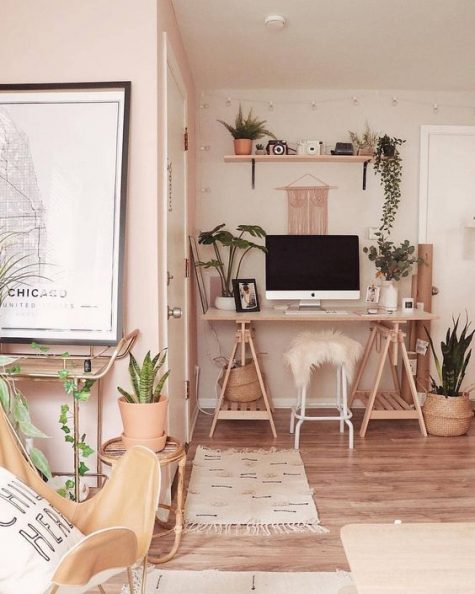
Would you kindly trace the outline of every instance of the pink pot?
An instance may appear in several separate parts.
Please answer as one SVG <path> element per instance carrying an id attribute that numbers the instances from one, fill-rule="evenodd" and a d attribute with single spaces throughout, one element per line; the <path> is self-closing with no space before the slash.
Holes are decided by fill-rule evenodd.
<path id="1" fill-rule="evenodd" d="M 146 404 L 128 403 L 123 397 L 119 398 L 119 408 L 124 429 L 124 437 L 123 441 L 126 448 L 136 445 L 143 445 L 152 449 L 158 451 L 164 447 L 166 439 L 166 427 L 168 404 L 168 397 L 161 396 L 160 401 L 155 403 Z"/>
<path id="2" fill-rule="evenodd" d="M 234 147 L 235 155 L 251 155 L 252 151 L 252 140 L 248 139 L 235 139 L 234 142 Z"/>

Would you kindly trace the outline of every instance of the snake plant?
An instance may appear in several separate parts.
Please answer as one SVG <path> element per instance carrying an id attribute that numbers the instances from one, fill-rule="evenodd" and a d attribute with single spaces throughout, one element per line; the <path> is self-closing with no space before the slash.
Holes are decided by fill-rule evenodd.
<path id="1" fill-rule="evenodd" d="M 166 360 L 166 349 L 161 351 L 152 359 L 150 351 L 147 352 L 141 367 L 131 352 L 128 369 L 133 389 L 131 393 L 119 387 L 118 390 L 128 403 L 143 404 L 159 402 L 162 389 L 170 373 L 170 369 L 160 376 L 159 372 Z"/>
<path id="2" fill-rule="evenodd" d="M 470 346 L 475 330 L 468 334 L 468 329 L 470 325 L 467 319 L 459 337 L 458 335 L 459 315 L 456 320 L 452 317 L 453 323 L 453 328 L 449 327 L 446 334 L 445 341 L 441 340 L 442 365 L 435 350 L 433 342 L 429 334 L 426 329 L 436 368 L 438 381 L 431 376 L 431 391 L 436 394 L 443 395 L 447 397 L 455 397 L 461 395 L 461 385 L 465 375 L 467 367 L 471 357 L 471 350 L 468 350 Z"/>

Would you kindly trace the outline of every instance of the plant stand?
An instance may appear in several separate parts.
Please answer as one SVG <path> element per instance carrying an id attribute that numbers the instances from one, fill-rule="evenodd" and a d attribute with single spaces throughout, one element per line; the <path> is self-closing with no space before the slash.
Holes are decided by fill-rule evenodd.
<path id="1" fill-rule="evenodd" d="M 258 361 L 254 343 L 252 338 L 251 321 L 243 319 L 244 320 L 236 320 L 237 327 L 235 335 L 235 341 L 224 376 L 219 399 L 217 403 L 209 436 L 213 437 L 217 422 L 221 419 L 236 420 L 269 420 L 274 438 L 277 437 L 269 399 L 263 379 L 261 370 Z M 246 363 L 246 347 L 248 344 L 253 361 L 255 364 L 262 396 L 259 400 L 251 402 L 232 402 L 225 400 L 225 394 L 230 375 L 231 370 L 238 347 L 240 346 L 240 362 L 243 367 Z"/>
<path id="2" fill-rule="evenodd" d="M 422 435 L 427 437 L 427 431 L 419 402 L 415 383 L 412 374 L 407 351 L 404 339 L 406 335 L 400 328 L 400 322 L 389 324 L 383 322 L 377 322 L 372 324 L 369 337 L 362 360 L 350 395 L 349 404 L 350 408 L 355 397 L 363 401 L 366 408 L 359 435 L 364 438 L 370 419 L 390 420 L 395 419 L 414 419 L 418 420 Z M 371 352 L 382 341 L 383 341 L 373 385 L 370 390 L 359 390 L 361 379 L 368 363 Z M 401 397 L 401 385 L 397 370 L 399 350 L 402 358 L 402 371 L 406 376 L 412 401 L 411 405 Z M 381 391 L 379 388 L 386 360 L 389 362 L 394 389 Z"/>
<path id="3" fill-rule="evenodd" d="M 97 381 L 98 404 L 97 409 L 97 448 L 102 443 L 102 395 L 100 381 L 110 370 L 116 361 L 121 359 L 128 355 L 138 335 L 138 330 L 134 330 L 122 338 L 117 344 L 112 353 L 108 353 L 109 349 L 104 349 L 97 355 L 93 346 L 89 346 L 89 353 L 84 355 L 72 355 L 65 357 L 54 354 L 27 354 L 19 353 L 15 365 L 20 365 L 20 371 L 10 376 L 16 380 L 51 381 L 61 381 L 58 375 L 58 371 L 67 370 L 69 379 L 73 380 L 75 389 L 79 390 L 82 384 L 89 379 Z M 79 502 L 79 451 L 77 447 L 73 447 L 74 465 L 74 473 L 61 472 L 61 474 L 74 476 L 75 486 L 75 500 Z M 75 444 L 79 442 L 80 432 L 80 408 L 78 399 L 73 398 L 73 429 Z M 101 462 L 98 454 L 97 461 L 97 472 L 85 475 L 96 477 L 99 487 L 99 478 L 103 476 Z M 86 360 L 91 361 L 91 369 L 88 373 L 84 369 Z"/>

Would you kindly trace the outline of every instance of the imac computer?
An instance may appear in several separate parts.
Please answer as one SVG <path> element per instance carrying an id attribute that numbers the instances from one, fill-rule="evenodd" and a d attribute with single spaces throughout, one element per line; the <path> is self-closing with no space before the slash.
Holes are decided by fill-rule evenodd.
<path id="1" fill-rule="evenodd" d="M 270 300 L 299 300 L 298 309 L 321 309 L 320 300 L 358 300 L 360 295 L 359 252 L 359 238 L 355 235 L 266 235 L 266 298 Z"/>

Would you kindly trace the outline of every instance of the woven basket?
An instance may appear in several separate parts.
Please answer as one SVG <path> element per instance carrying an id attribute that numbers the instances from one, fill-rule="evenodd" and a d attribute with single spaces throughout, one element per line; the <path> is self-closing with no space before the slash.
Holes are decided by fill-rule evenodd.
<path id="1" fill-rule="evenodd" d="M 251 402 L 259 399 L 262 395 L 258 379 L 257 372 L 253 359 L 246 359 L 246 364 L 243 366 L 239 366 L 231 369 L 229 379 L 226 387 L 225 398 L 230 401 L 237 402 Z M 224 368 L 219 383 L 222 386 L 226 369 Z"/>
<path id="2" fill-rule="evenodd" d="M 446 437 L 463 435 L 469 430 L 474 413 L 469 398 L 469 394 L 465 393 L 457 397 L 447 397 L 432 393 L 428 393 L 423 408 L 423 413 L 428 433 L 432 435 Z"/>

